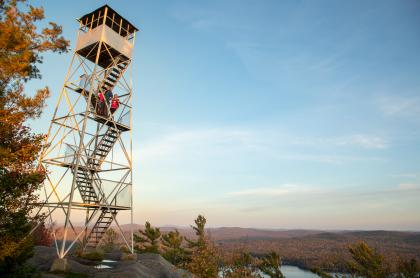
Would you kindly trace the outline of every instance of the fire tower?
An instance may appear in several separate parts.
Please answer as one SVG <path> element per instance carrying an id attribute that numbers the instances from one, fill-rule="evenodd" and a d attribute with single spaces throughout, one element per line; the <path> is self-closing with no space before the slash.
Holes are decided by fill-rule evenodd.
<path id="1" fill-rule="evenodd" d="M 129 249 L 133 253 L 133 241 L 132 234 L 124 233 L 120 226 L 124 222 L 133 224 L 132 177 L 132 95 L 131 62 L 136 33 L 138 29 L 109 6 L 105 5 L 81 17 L 78 21 L 80 25 L 72 59 L 49 128 L 47 138 L 48 144 L 41 154 L 40 164 L 48 173 L 42 188 L 43 199 L 38 214 L 43 215 L 48 223 L 63 224 L 64 228 L 59 234 L 53 233 L 58 257 L 63 259 L 77 241 L 83 250 L 97 247 L 110 226 L 114 225 Z M 84 224 L 80 230 L 81 218 Z"/>

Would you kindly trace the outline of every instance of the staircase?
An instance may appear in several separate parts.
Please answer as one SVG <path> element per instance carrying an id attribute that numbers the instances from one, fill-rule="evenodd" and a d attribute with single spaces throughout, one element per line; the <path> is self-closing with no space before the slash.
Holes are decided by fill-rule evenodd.
<path id="1" fill-rule="evenodd" d="M 115 217 L 118 211 L 114 210 L 110 210 L 105 208 L 103 209 L 102 209 L 101 213 L 97 221 L 89 234 L 86 239 L 86 247 L 96 247 L 100 242 L 103 236 L 106 232 L 111 224 L 113 220 L 113 216 Z"/>
<path id="2" fill-rule="evenodd" d="M 79 165 L 77 172 L 74 170 L 71 171 L 76 175 L 76 183 L 80 193 L 82 199 L 84 203 L 98 203 L 99 199 L 97 194 L 93 186 L 93 173 L 90 172 L 93 170 L 99 168 L 102 163 L 105 159 L 118 139 L 119 135 L 119 131 L 113 127 L 109 127 L 106 132 L 93 151 L 87 161 L 87 167 L 83 165 Z"/>
<path id="3" fill-rule="evenodd" d="M 115 127 L 112 121 L 106 120 L 109 127 L 103 135 L 97 136 L 101 138 L 91 153 L 89 153 L 89 157 L 86 162 L 79 166 L 77 172 L 73 170 L 73 174 L 76 175 L 76 182 L 83 202 L 89 204 L 98 204 L 101 211 L 100 215 L 92 229 L 85 239 L 85 247 L 96 247 L 110 226 L 117 213 L 117 209 L 112 209 L 106 208 L 102 201 L 101 195 L 95 191 L 93 178 L 96 172 L 100 169 L 101 165 L 111 151 L 118 139 L 121 131 Z M 122 61 L 122 56 L 118 56 L 111 67 L 105 71 L 103 81 L 98 85 L 97 90 L 93 92 L 91 99 L 90 108 L 96 114 L 96 107 L 98 103 L 98 99 L 97 92 L 102 91 L 111 90 L 115 87 L 127 68 L 130 62 L 130 60 Z M 95 117 L 96 121 L 101 122 L 101 117 Z M 84 95 L 87 101 L 88 95 Z"/>
<path id="4" fill-rule="evenodd" d="M 88 165 L 89 165 L 94 168 L 99 168 L 102 163 L 111 150 L 118 139 L 119 135 L 119 131 L 113 127 L 109 127 L 106 132 L 102 137 L 102 138 L 96 146 L 89 158 L 88 161 Z"/>
<path id="5" fill-rule="evenodd" d="M 77 174 L 76 175 L 76 183 L 80 193 L 82 199 L 84 203 L 98 203 L 98 197 L 95 190 L 93 186 L 93 179 L 88 169 L 87 170 L 84 166 L 80 165 L 77 172 L 75 173 L 75 170 L 72 170 L 73 174 Z"/>
<path id="6" fill-rule="evenodd" d="M 100 91 L 104 92 L 107 90 L 111 90 L 115 87 L 127 68 L 130 62 L 130 60 L 122 61 L 122 55 L 116 57 L 113 63 L 109 68 L 105 70 L 104 77 L 102 81 L 98 86 L 97 90 L 93 92 L 91 99 L 90 107 L 91 111 L 95 111 L 95 109 L 98 103 L 98 94 Z M 84 96 L 87 101 L 89 95 L 89 91 L 85 91 Z M 81 84 L 82 87 L 77 89 L 79 93 L 82 92 L 83 88 L 81 88 L 86 86 Z M 90 82 L 90 80 L 86 82 Z"/>
<path id="7" fill-rule="evenodd" d="M 107 90 L 111 90 L 115 87 L 119 80 L 122 76 L 124 72 L 127 68 L 129 64 L 129 60 L 128 60 L 121 62 L 121 56 L 118 56 L 114 61 L 114 65 L 110 68 L 106 70 L 104 78 L 99 88 L 101 90 L 104 92 Z"/>

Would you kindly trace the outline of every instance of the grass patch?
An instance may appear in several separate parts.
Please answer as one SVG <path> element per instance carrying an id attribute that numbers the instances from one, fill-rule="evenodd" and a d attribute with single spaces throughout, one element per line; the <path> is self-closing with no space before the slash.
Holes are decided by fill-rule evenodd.
<path id="1" fill-rule="evenodd" d="M 90 252 L 81 254 L 81 257 L 88 260 L 97 261 L 102 261 L 104 257 L 104 256 L 103 252 L 95 250 L 95 251 Z"/>

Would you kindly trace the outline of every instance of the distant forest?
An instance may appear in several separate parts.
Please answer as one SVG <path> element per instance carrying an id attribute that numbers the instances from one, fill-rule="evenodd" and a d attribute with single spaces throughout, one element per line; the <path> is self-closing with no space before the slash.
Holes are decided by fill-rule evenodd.
<path id="1" fill-rule="evenodd" d="M 281 255 L 283 264 L 288 264 L 297 266 L 306 269 L 321 268 L 325 270 L 338 272 L 345 271 L 345 261 L 349 260 L 351 255 L 347 250 L 350 244 L 361 242 L 365 242 L 370 246 L 382 254 L 386 254 L 385 259 L 390 265 L 395 267 L 396 263 L 402 260 L 409 260 L 415 258 L 418 262 L 420 259 L 420 233 L 416 232 L 369 231 L 339 232 L 319 232 L 309 235 L 298 235 L 310 232 L 308 231 L 297 231 L 294 237 L 292 231 L 278 231 L 277 238 L 264 236 L 260 236 L 223 239 L 221 238 L 216 241 L 219 249 L 228 252 L 242 248 L 249 250 L 252 254 L 258 256 L 272 250 L 276 251 Z M 217 232 L 213 230 L 213 234 L 217 237 Z M 287 235 L 283 238 L 278 238 L 283 234 Z"/>

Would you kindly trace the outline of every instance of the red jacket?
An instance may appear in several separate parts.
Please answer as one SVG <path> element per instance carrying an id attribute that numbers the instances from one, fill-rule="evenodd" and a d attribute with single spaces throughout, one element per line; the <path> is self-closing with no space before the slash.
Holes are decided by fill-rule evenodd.
<path id="1" fill-rule="evenodd" d="M 102 102 L 106 99 L 105 98 L 103 92 L 100 92 L 98 96 L 99 97 L 99 101 Z"/>
<path id="2" fill-rule="evenodd" d="M 112 98 L 111 107 L 112 108 L 117 109 L 119 106 L 119 99 L 117 98 L 113 99 Z"/>

